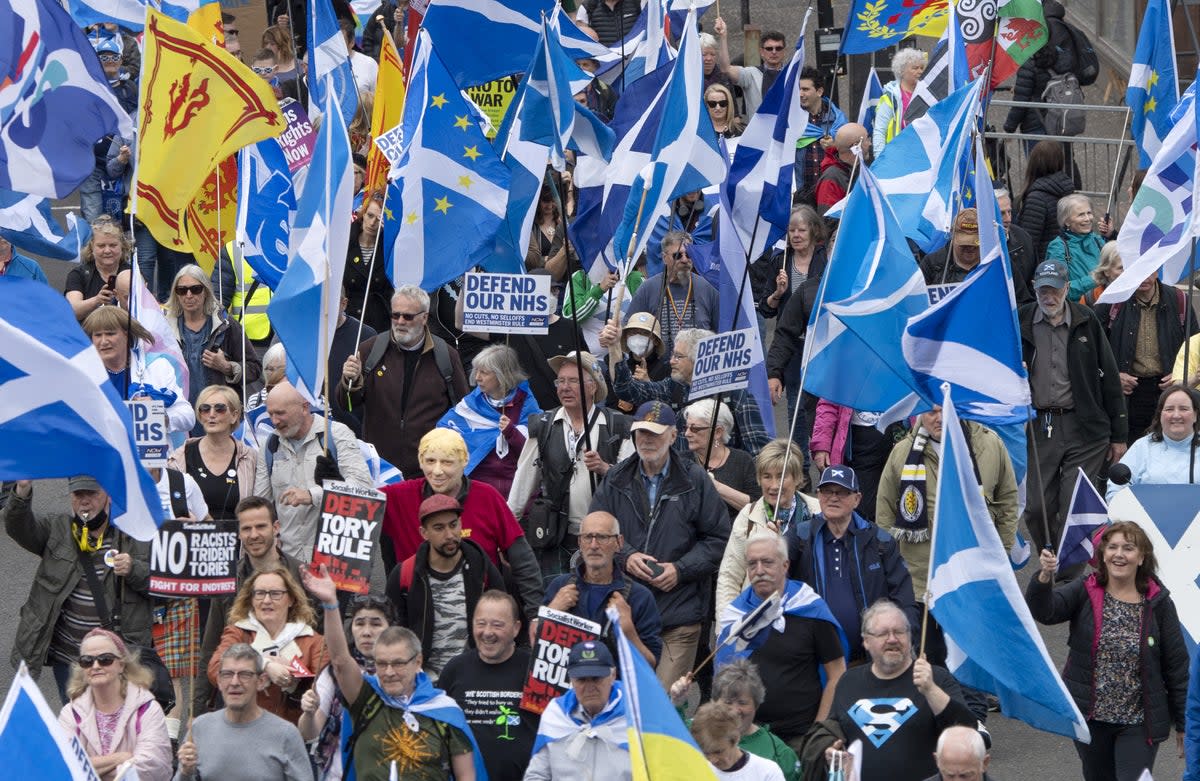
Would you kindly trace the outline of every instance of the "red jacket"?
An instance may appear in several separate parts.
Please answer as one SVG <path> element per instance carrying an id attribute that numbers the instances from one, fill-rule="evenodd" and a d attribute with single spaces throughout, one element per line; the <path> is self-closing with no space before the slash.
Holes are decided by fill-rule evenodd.
<path id="1" fill-rule="evenodd" d="M 516 539 L 523 536 L 523 532 L 501 494 L 488 484 L 463 478 L 467 495 L 458 497 L 463 507 L 462 519 L 463 535 L 479 545 L 496 567 L 500 566 L 499 552 L 508 550 Z M 414 555 L 423 540 L 420 535 L 418 509 L 425 496 L 426 480 L 422 477 L 387 486 L 382 489 L 386 497 L 385 517 L 382 531 L 392 539 L 397 562 L 402 562 Z"/>
<path id="2" fill-rule="evenodd" d="M 836 146 L 832 145 L 827 148 L 820 165 L 821 175 L 816 187 L 815 193 L 818 212 L 822 214 L 847 195 L 851 167 L 839 158 Z M 826 171 L 831 168 L 838 169 L 827 176 Z"/>

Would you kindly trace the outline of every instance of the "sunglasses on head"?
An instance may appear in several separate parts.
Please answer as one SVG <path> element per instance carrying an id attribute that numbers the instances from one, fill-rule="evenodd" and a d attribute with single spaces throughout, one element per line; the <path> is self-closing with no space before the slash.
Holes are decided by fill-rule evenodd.
<path id="1" fill-rule="evenodd" d="M 706 103 L 709 108 L 715 108 L 719 107 L 723 108 L 728 106 L 728 100 L 706 100 Z"/>
<path id="2" fill-rule="evenodd" d="M 196 284 L 194 285 L 181 285 L 175 287 L 175 292 L 177 296 L 192 295 L 198 296 L 203 294 L 205 290 L 204 285 L 200 284 Z"/>
<path id="3" fill-rule="evenodd" d="M 201 414 L 207 414 L 210 412 L 214 411 L 220 414 L 228 413 L 229 408 L 227 404 L 223 403 L 218 403 L 210 404 L 206 403 L 198 405 L 198 412 Z"/>
<path id="4" fill-rule="evenodd" d="M 424 313 L 424 312 L 411 313 L 399 312 L 391 312 L 391 319 L 394 321 L 404 320 L 406 322 L 411 322 Z"/>
<path id="5" fill-rule="evenodd" d="M 78 658 L 78 662 L 79 666 L 85 669 L 93 667 L 94 663 L 99 663 L 101 667 L 109 667 L 118 659 L 117 655 L 110 653 L 104 653 L 97 655 L 83 655 Z"/>

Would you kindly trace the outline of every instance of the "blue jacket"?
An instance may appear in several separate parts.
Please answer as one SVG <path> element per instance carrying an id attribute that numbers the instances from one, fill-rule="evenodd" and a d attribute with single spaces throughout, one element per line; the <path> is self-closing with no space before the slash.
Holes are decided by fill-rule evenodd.
<path id="1" fill-rule="evenodd" d="M 1200 781 L 1200 654 L 1196 654 L 1191 663 L 1189 685 L 1187 695 L 1185 713 L 1185 770 L 1182 781 Z"/>
<path id="2" fill-rule="evenodd" d="M 548 606 L 560 589 L 570 583 L 575 583 L 580 592 L 580 598 L 576 605 L 566 612 L 597 623 L 602 627 L 601 638 L 608 644 L 612 643 L 611 624 L 605 613 L 605 606 L 611 594 L 622 593 L 630 607 L 632 617 L 638 636 L 657 661 L 661 656 L 663 643 L 661 637 L 661 619 L 656 601 L 646 586 L 625 577 L 621 557 L 617 557 L 613 565 L 613 580 L 607 584 L 589 584 L 584 581 L 584 567 L 582 563 L 573 571 L 557 576 L 546 589 L 543 604 Z M 595 602 L 599 607 L 593 612 L 588 610 L 588 593 L 591 589 L 604 592 Z"/>
<path id="3" fill-rule="evenodd" d="M 30 279 L 48 284 L 48 280 L 39 264 L 35 261 L 18 253 L 15 244 L 12 249 L 12 255 L 8 266 L 5 272 L 6 275 L 16 278 Z"/>

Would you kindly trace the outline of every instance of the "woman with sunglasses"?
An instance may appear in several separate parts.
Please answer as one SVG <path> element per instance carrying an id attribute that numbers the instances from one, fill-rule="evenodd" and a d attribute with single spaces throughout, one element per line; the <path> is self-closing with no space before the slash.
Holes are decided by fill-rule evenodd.
<path id="1" fill-rule="evenodd" d="M 735 106 L 732 91 L 722 83 L 713 83 L 705 90 L 704 99 L 714 130 L 728 140 L 740 136 L 744 129 L 745 124 L 741 117 L 735 115 Z M 730 149 L 731 156 L 734 151 Z"/>
<path id="2" fill-rule="evenodd" d="M 204 432 L 202 436 L 190 438 L 171 454 L 167 465 L 194 477 L 208 506 L 211 517 L 216 520 L 231 520 L 236 518 L 235 509 L 241 498 L 252 494 L 258 453 L 232 435 L 241 421 L 242 405 L 236 391 L 224 385 L 210 385 L 199 392 L 195 408 L 197 421 Z"/>
<path id="3" fill-rule="evenodd" d="M 123 776 L 132 767 L 143 781 L 165 781 L 172 777 L 172 754 L 163 711 L 150 692 L 153 674 L 140 664 L 136 653 L 131 653 L 118 634 L 96 627 L 86 634 L 81 644 L 77 665 L 73 667 L 67 686 L 69 701 L 59 713 L 59 722 L 64 731 L 77 737 L 102 781 L 112 781 Z"/>
<path id="4" fill-rule="evenodd" d="M 307 742 L 317 741 L 312 746 L 312 758 L 318 769 L 317 778 L 321 781 L 339 781 L 343 776 L 341 742 L 343 698 L 331 667 L 327 667 L 317 678 L 314 687 L 305 693 L 301 700 L 302 714 L 297 725 L 303 739 Z M 359 594 L 351 600 L 345 630 L 350 640 L 350 651 L 364 673 L 375 674 L 374 653 L 375 641 L 384 629 L 397 623 L 393 605 L 385 597 L 369 594 Z"/>
<path id="5" fill-rule="evenodd" d="M 250 644 L 265 660 L 264 672 L 270 684 L 257 695 L 260 707 L 296 725 L 301 715 L 301 698 L 328 663 L 328 655 L 323 637 L 314 630 L 315 615 L 307 596 L 286 567 L 278 566 L 268 570 L 256 572 L 244 582 L 233 602 L 219 645 L 208 663 L 208 679 L 216 687 L 222 656 L 227 648 L 237 643 Z"/>

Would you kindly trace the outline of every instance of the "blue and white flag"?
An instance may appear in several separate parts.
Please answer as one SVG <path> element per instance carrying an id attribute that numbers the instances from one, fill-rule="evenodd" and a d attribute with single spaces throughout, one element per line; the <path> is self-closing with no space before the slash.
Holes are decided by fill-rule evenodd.
<path id="1" fill-rule="evenodd" d="M 865 127 L 868 132 L 872 132 L 878 103 L 883 93 L 883 87 L 876 70 L 873 66 L 868 75 L 861 100 L 857 122 Z"/>
<path id="2" fill-rule="evenodd" d="M 821 282 L 805 345 L 806 391 L 832 402 L 858 410 L 888 411 L 903 403 L 910 404 L 915 392 L 899 340 L 910 318 L 926 310 L 929 304 L 924 278 L 871 168 L 859 165 L 860 177 L 847 199 L 842 224 L 855 226 L 855 230 L 841 232 Z"/>
<path id="3" fill-rule="evenodd" d="M 137 459 L 131 417 L 87 335 L 82 331 L 67 301 L 56 291 L 42 283 L 0 275 L 0 299 L 5 302 L 0 312 L 0 480 L 58 478 L 84 474 L 93 476 L 110 496 L 114 522 L 129 536 L 145 541 L 152 539 L 163 516 L 155 483 Z"/>
<path id="4" fill-rule="evenodd" d="M 944 33 L 930 54 L 928 64 L 914 91 L 908 106 L 903 115 L 905 126 L 924 115 L 930 107 L 967 84 L 972 78 L 969 68 L 965 42 L 959 19 L 953 3 L 947 5 L 949 15 Z M 976 20 L 968 19 L 968 25 L 976 25 Z M 904 110 L 899 105 L 897 111 Z"/>
<path id="5" fill-rule="evenodd" d="M 632 248 L 628 258 L 636 258 L 645 248 L 651 227 L 662 216 L 667 214 L 674 198 L 723 182 L 726 171 L 726 158 L 703 103 L 703 77 L 700 47 L 693 13 L 689 15 L 682 32 L 679 55 L 672 65 L 672 72 L 661 95 L 662 109 L 654 144 L 650 151 L 650 162 L 634 179 L 614 241 L 616 248 Z"/>
<path id="6" fill-rule="evenodd" d="M 91 235 L 90 226 L 73 212 L 67 214 L 68 230 L 64 232 L 52 213 L 49 199 L 38 196 L 4 190 L 0 190 L 0 235 L 19 249 L 45 257 L 61 260 L 79 260 L 83 244 L 87 243 Z"/>
<path id="7" fill-rule="evenodd" d="M 947 647 L 947 668 L 962 683 L 998 696 L 1004 715 L 1021 720 L 1035 728 L 1087 742 L 1091 739 L 1085 719 L 1056 671 L 1027 606 L 977 482 L 970 455 L 948 385 L 944 387 L 940 478 L 936 490 L 937 521 L 932 534 L 928 607 L 944 630 Z"/>
<path id="8" fill-rule="evenodd" d="M 573 715 L 579 711 L 579 701 L 574 689 L 570 689 L 564 694 L 551 700 L 541 717 L 531 755 L 535 754 L 547 745 L 577 735 L 586 734 L 622 749 L 628 749 L 627 700 L 622 681 L 616 679 L 611 688 L 608 701 L 600 713 L 586 720 Z"/>
<path id="9" fill-rule="evenodd" d="M 524 438 L 528 438 L 528 417 L 542 411 L 527 382 L 523 380 L 503 401 L 502 408 L 493 404 L 479 388 L 474 389 L 443 415 L 436 424 L 439 428 L 448 428 L 460 434 L 468 448 L 468 459 L 464 472 L 469 475 L 492 452 L 502 459 L 510 453 L 507 438 L 499 429 L 499 417 L 518 406 L 516 414 L 510 416 L 510 423 Z"/>
<path id="10" fill-rule="evenodd" d="M 1096 532 L 1109 524 L 1108 507 L 1081 467 L 1078 472 L 1062 534 L 1057 549 L 1058 571 L 1062 571 L 1079 564 L 1087 563 L 1095 553 L 1093 538 Z"/>
<path id="11" fill-rule="evenodd" d="M 335 97 L 333 103 L 339 107 L 346 127 L 353 121 L 359 102 L 357 87 L 344 38 L 330 0 L 307 0 L 308 13 L 307 38 L 309 72 L 307 82 L 310 92 L 310 114 L 316 114 L 319 107 L 322 112 L 327 104 L 326 91 L 332 91 Z"/>
<path id="12" fill-rule="evenodd" d="M 4 768 L 6 777 L 17 779 L 53 779 L 57 781 L 93 781 L 99 777 L 90 763 L 86 750 L 77 737 L 63 730 L 54 711 L 50 707 L 22 661 L 11 684 L 0 712 L 0 767 Z"/>
<path id="13" fill-rule="evenodd" d="M 366 464 L 375 488 L 380 489 L 403 481 L 403 475 L 400 470 L 378 454 L 377 449 L 369 443 L 359 440 L 360 449 L 362 449 Z"/>
<path id="14" fill-rule="evenodd" d="M 348 246 L 353 188 L 350 144 L 347 129 L 332 92 L 327 92 L 322 107 L 324 119 L 318 132 L 306 187 L 298 202 L 295 223 L 290 236 L 289 253 L 291 260 L 268 306 L 268 316 L 288 354 L 288 375 L 296 386 L 315 398 L 320 397 L 327 373 L 328 358 L 337 325 L 344 268 L 344 247 Z"/>
<path id="15" fill-rule="evenodd" d="M 505 114 L 499 130 L 492 144 L 510 175 L 507 204 L 503 228 L 495 244 L 494 260 L 514 268 L 522 268 L 532 234 L 532 228 L 545 175 L 549 154 L 547 147 L 535 142 L 522 139 L 521 105 L 528 87 L 528 80 L 522 80 L 512 105 Z M 585 156 L 580 161 L 592 159 Z"/>
<path id="16" fill-rule="evenodd" d="M 423 30 L 418 33 L 402 121 L 404 148 L 399 164 L 394 165 L 386 199 L 389 215 L 385 214 L 382 244 L 390 277 L 396 286 L 411 283 L 431 291 L 479 264 L 489 271 L 520 273 L 522 265 L 506 265 L 524 260 L 507 255 L 501 260 L 493 248 L 503 240 L 511 174 L 477 124 L 471 120 L 471 109 L 432 45 L 429 33 Z"/>
<path id="17" fill-rule="evenodd" d="M 95 169 L 93 146 L 97 139 L 110 134 L 133 138 L 133 123 L 112 92 L 91 44 L 69 14 L 54 0 L 10 0 L 0 6 L 0 30 L 5 31 L 7 43 L 0 52 L 0 136 L 0 188 L 56 199 L 67 198 Z"/>
<path id="18" fill-rule="evenodd" d="M 798 80 L 805 63 L 804 42 L 805 32 L 812 9 L 811 5 L 805 15 L 794 53 L 783 74 L 776 79 L 739 139 L 726 185 L 732 210 L 732 221 L 743 246 L 749 249 L 749 258 L 756 259 L 786 234 L 792 203 L 792 187 L 798 141 L 806 132 L 809 114 L 798 98 Z"/>
<path id="19" fill-rule="evenodd" d="M 1171 9 L 1167 0 L 1149 0 L 1140 28 L 1126 93 L 1126 103 L 1131 112 L 1131 130 L 1139 152 L 1139 168 L 1147 169 L 1173 126 L 1170 115 L 1179 99 L 1179 93 Z"/>
<path id="20" fill-rule="evenodd" d="M 257 279 L 272 290 L 276 289 L 288 265 L 290 231 L 296 216 L 297 203 L 293 180 L 282 149 L 276 139 L 268 139 L 242 149 L 239 155 L 238 211 L 236 233 L 244 259 L 252 268 Z"/>
<path id="21" fill-rule="evenodd" d="M 110 22 L 115 23 L 128 30 L 139 32 L 145 27 L 146 3 L 142 0 L 66 0 L 65 4 L 71 16 L 80 27 L 87 27 L 94 24 Z M 179 0 L 175 2 L 167 1 L 160 3 L 156 2 L 151 6 L 173 19 L 182 23 L 187 23 L 191 14 L 208 2 L 213 2 L 217 0 Z"/>
<path id="22" fill-rule="evenodd" d="M 630 32 L 625 38 L 612 48 L 617 53 L 623 52 L 625 57 L 624 67 L 605 68 L 601 71 L 602 77 L 608 84 L 615 84 L 619 79 L 626 87 L 641 78 L 676 58 L 677 52 L 671 45 L 664 32 L 662 0 L 646 0 L 642 11 Z"/>
<path id="23" fill-rule="evenodd" d="M 772 631 L 784 632 L 786 616 L 795 616 L 828 622 L 837 630 L 844 652 L 849 653 L 848 641 L 842 628 L 821 596 L 808 585 L 800 581 L 787 579 L 784 594 L 775 594 L 765 600 L 757 595 L 751 587 L 744 589 L 722 612 L 718 619 L 718 650 L 716 655 L 715 670 L 740 658 L 747 658 L 766 642 Z"/>

